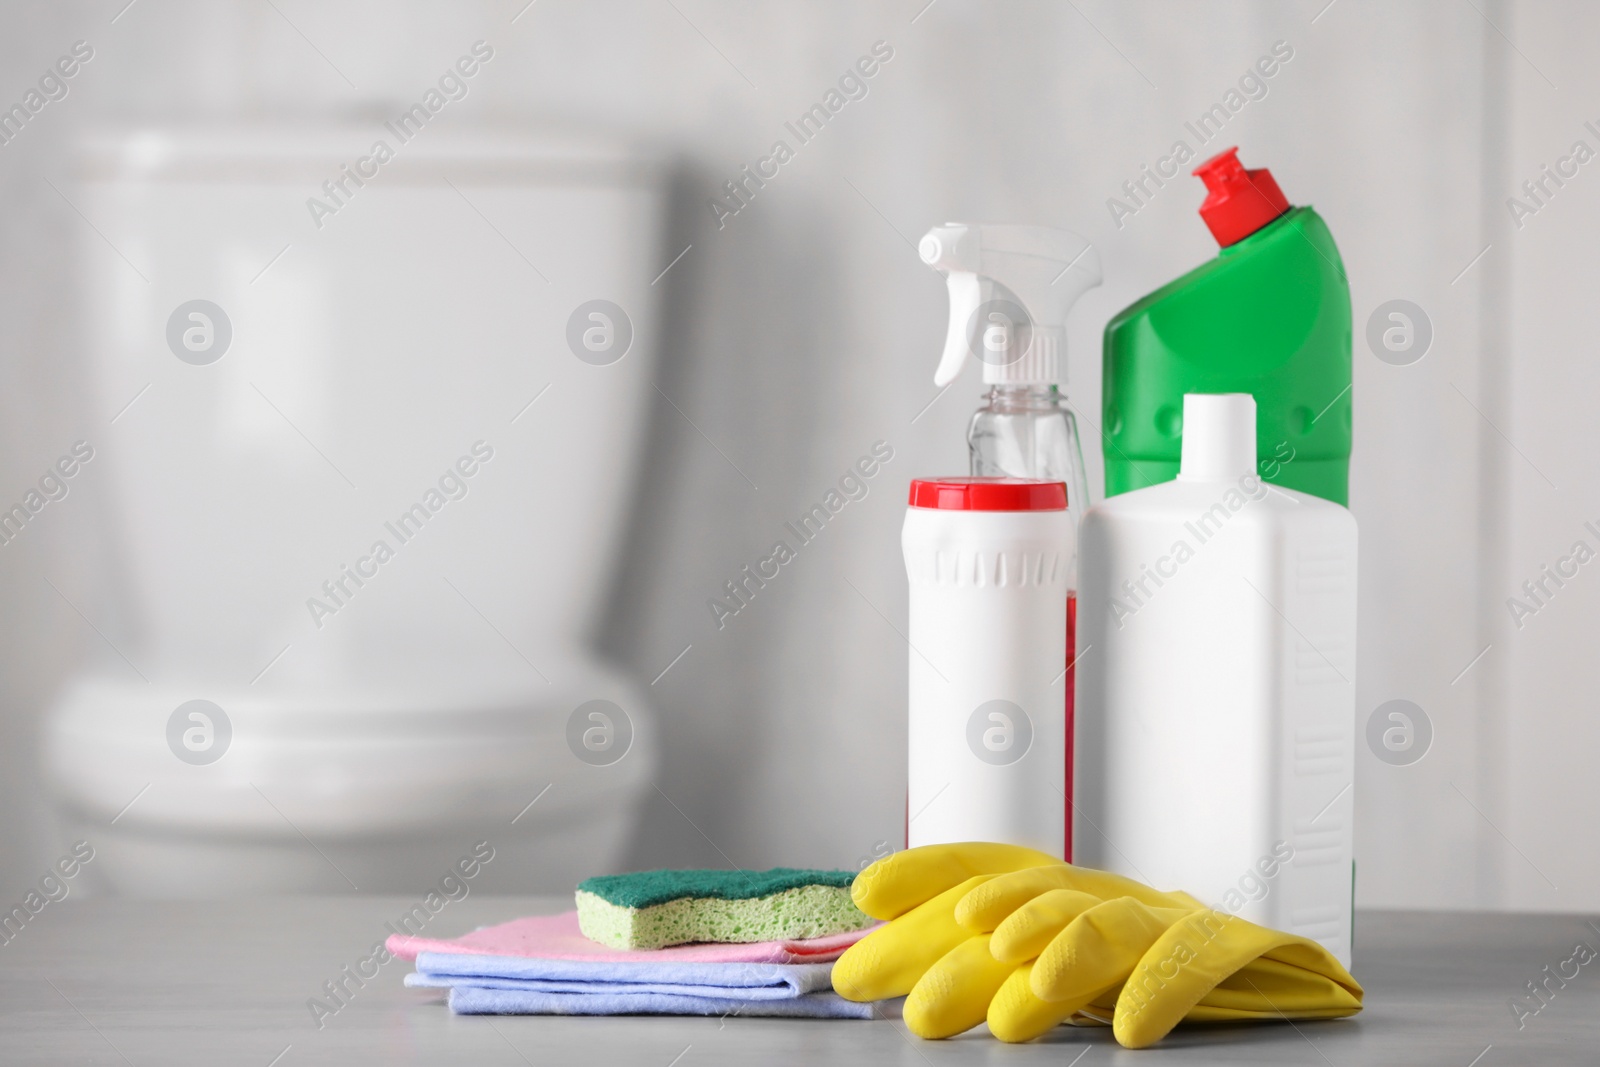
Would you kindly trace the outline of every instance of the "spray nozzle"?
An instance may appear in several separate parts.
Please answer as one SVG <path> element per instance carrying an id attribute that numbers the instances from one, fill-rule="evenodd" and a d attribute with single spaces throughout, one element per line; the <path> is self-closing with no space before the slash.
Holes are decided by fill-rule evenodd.
<path id="1" fill-rule="evenodd" d="M 951 223 L 931 229 L 921 240 L 918 250 L 923 262 L 947 274 L 951 313 L 943 354 L 933 381 L 941 387 L 954 380 L 971 354 L 982 362 L 985 383 L 1060 384 L 1064 379 L 1064 325 L 1067 314 L 1082 294 L 1102 281 L 1098 254 L 1087 241 L 1067 231 L 1022 225 L 986 225 Z"/>

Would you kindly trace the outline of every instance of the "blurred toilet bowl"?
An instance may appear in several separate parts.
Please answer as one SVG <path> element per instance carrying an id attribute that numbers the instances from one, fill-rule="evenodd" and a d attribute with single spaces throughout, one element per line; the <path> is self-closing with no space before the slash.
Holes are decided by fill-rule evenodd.
<path id="1" fill-rule="evenodd" d="M 473 886 L 501 892 L 567 892 L 583 876 L 616 868 L 632 828 L 632 812 L 654 769 L 648 719 L 624 710 L 644 706 L 636 684 L 576 656 L 555 686 L 391 692 L 372 689 L 269 695 L 247 689 L 210 690 L 213 700 L 191 705 L 192 686 L 130 685 L 121 678 L 87 677 L 75 681 L 58 701 L 50 730 L 48 757 L 66 833 L 93 843 L 97 859 L 85 867 L 87 884 L 134 896 L 201 897 L 294 891 L 391 891 L 428 887 L 483 841 L 492 853 Z M 568 731 L 569 712 L 580 708 L 581 731 Z"/>
<path id="2" fill-rule="evenodd" d="M 643 688 L 597 657 L 592 643 L 629 512 L 652 376 L 664 179 L 659 166 L 621 146 L 586 138 L 446 126 L 442 118 L 403 144 L 381 125 L 143 129 L 88 140 L 74 197 L 102 235 L 85 241 L 83 297 L 96 408 L 90 439 L 111 489 L 107 534 L 123 594 L 90 588 L 85 609 L 117 653 L 81 670 L 47 714 L 43 736 L 62 830 L 95 846 L 94 882 L 117 892 L 182 897 L 289 891 L 401 892 L 426 887 L 482 840 L 495 849 L 477 884 L 508 892 L 559 891 L 619 864 L 655 764 L 654 718 Z M 393 156 L 359 185 L 339 177 L 366 158 L 385 139 Z"/>

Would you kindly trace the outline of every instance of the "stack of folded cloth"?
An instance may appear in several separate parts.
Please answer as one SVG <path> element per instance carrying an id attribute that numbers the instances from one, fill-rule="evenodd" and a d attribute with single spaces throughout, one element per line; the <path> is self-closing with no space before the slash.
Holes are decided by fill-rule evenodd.
<path id="1" fill-rule="evenodd" d="M 872 1005 L 851 1003 L 831 992 L 832 963 L 876 923 L 854 907 L 850 897 L 851 872 L 779 868 L 768 871 L 655 871 L 588 879 L 577 888 L 577 911 L 519 919 L 445 941 L 394 934 L 386 943 L 391 954 L 417 963 L 406 985 L 447 989 L 450 1009 L 457 1014 L 620 1014 L 751 1015 L 869 1019 Z"/>

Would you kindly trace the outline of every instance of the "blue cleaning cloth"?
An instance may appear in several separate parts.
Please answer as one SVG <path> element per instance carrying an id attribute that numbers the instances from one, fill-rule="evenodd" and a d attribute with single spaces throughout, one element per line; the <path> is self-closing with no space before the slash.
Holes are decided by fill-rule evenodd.
<path id="1" fill-rule="evenodd" d="M 458 985 L 450 989 L 449 1006 L 454 1014 L 530 1014 L 599 1015 L 648 1014 L 724 1016 L 758 1016 L 872 1019 L 872 1004 L 848 1002 L 833 992 L 817 992 L 784 999 L 746 999 L 679 995 L 659 993 L 549 993 Z"/>
<path id="2" fill-rule="evenodd" d="M 846 1001 L 831 992 L 831 964 L 774 964 L 574 961 L 472 954 L 424 953 L 416 957 L 417 972 L 406 977 L 407 986 L 450 988 L 450 1008 L 457 1014 L 624 1014 L 771 1015 L 849 1018 L 871 1018 L 871 1007 Z"/>

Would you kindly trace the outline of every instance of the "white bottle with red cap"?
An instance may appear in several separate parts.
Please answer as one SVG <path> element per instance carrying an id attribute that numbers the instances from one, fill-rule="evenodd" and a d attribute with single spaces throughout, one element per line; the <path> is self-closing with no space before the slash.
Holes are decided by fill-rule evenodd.
<path id="1" fill-rule="evenodd" d="M 1025 845 L 1065 859 L 1068 827 L 1067 771 L 1070 759 L 1066 722 L 1067 598 L 1076 561 L 1075 535 L 1064 483 L 1007 478 L 964 477 L 913 481 L 902 540 L 910 588 L 910 675 L 907 846 L 970 841 L 993 841 Z"/>

